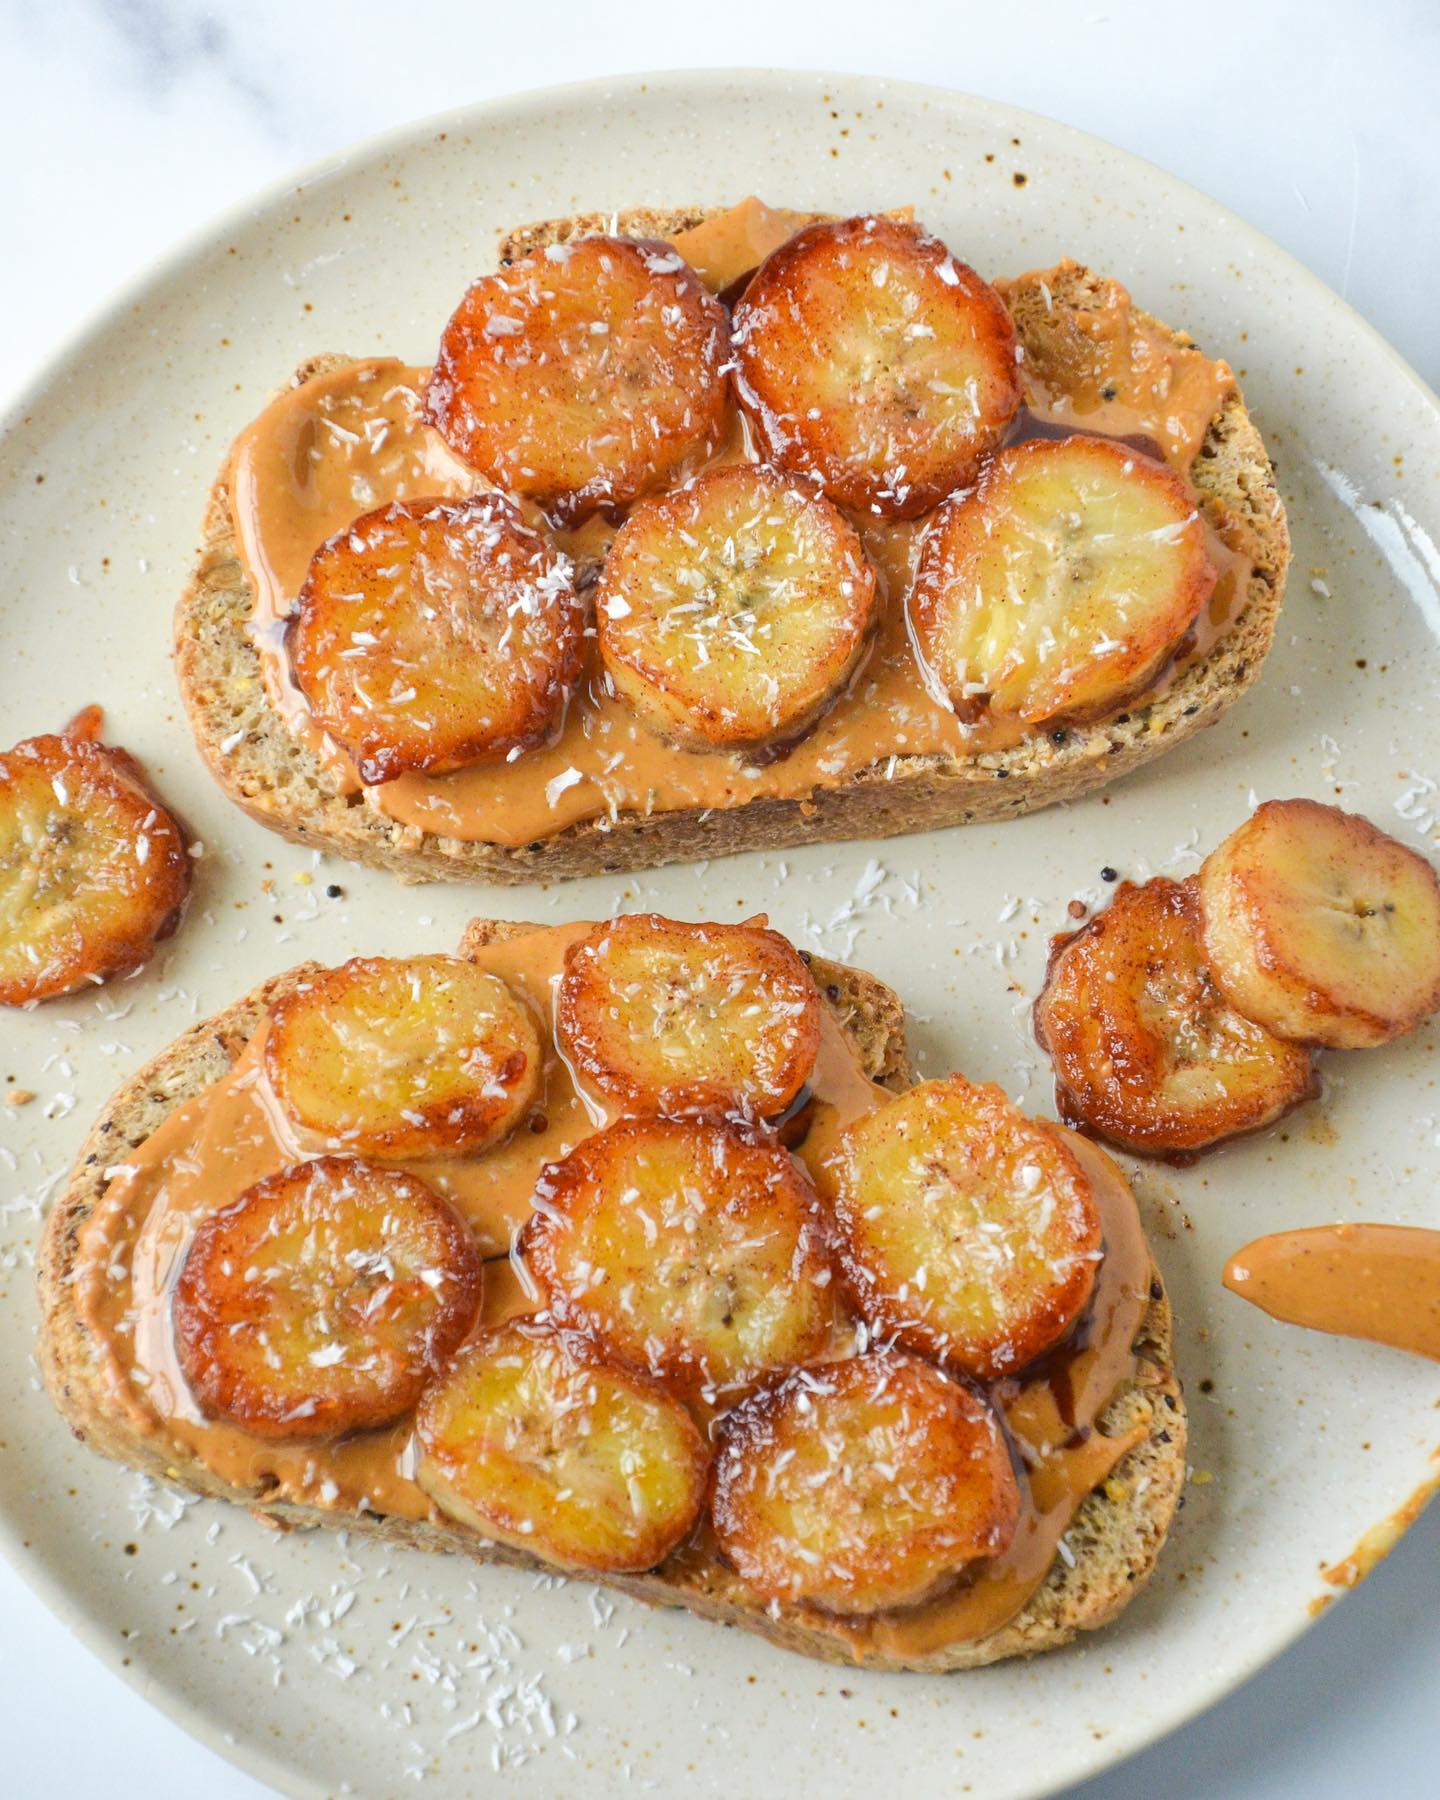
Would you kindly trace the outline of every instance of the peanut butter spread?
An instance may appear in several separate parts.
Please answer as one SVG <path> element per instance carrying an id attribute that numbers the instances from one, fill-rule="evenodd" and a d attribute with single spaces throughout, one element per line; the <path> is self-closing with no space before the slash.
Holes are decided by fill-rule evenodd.
<path id="1" fill-rule="evenodd" d="M 137 1434 L 199 1462 L 224 1482 L 269 1503 L 295 1502 L 345 1515 L 359 1511 L 437 1521 L 441 1516 L 413 1479 L 410 1423 L 316 1443 L 270 1442 L 202 1414 L 187 1387 L 172 1340 L 171 1293 L 197 1227 L 264 1176 L 317 1152 L 286 1118 L 266 1080 L 263 1020 L 225 1077 L 175 1108 L 152 1136 L 111 1169 L 103 1197 L 81 1228 L 75 1270 L 77 1313 L 94 1346 L 107 1401 Z M 1103 1222 L 1104 1252 L 1091 1303 L 1073 1334 L 1031 1370 L 996 1384 L 994 1393 L 1023 1476 L 1024 1509 L 1014 1543 L 965 1584 L 915 1609 L 876 1619 L 849 1621 L 801 1608 L 807 1626 L 827 1631 L 862 1661 L 868 1648 L 913 1655 L 993 1631 L 1017 1613 L 1046 1578 L 1079 1504 L 1149 1430 L 1149 1417 L 1113 1437 L 1097 1425 L 1117 1390 L 1146 1384 L 1145 1366 L 1133 1351 L 1154 1275 L 1132 1195 L 1106 1153 L 1066 1132 L 1094 1187 Z M 543 1090 L 530 1116 L 507 1141 L 468 1161 L 416 1162 L 411 1169 L 445 1194 L 472 1226 L 486 1255 L 482 1326 L 535 1310 L 539 1302 L 505 1252 L 526 1217 L 539 1170 L 607 1122 L 606 1105 L 576 1079 L 553 1039 L 553 1004 L 567 949 L 590 927 L 578 924 L 534 932 L 477 950 L 476 963 L 509 983 L 534 1008 L 546 1055 Z M 816 1167 L 842 1127 L 887 1097 L 864 1073 L 852 1039 L 827 1005 L 798 1158 Z M 754 1603 L 721 1560 L 704 1525 L 663 1567 L 677 1587 Z M 830 1354 L 853 1354 L 855 1333 L 840 1324 Z"/>
<path id="2" fill-rule="evenodd" d="M 387 818 L 439 837 L 520 847 L 582 822 L 687 809 L 724 809 L 762 798 L 800 800 L 866 771 L 894 772 L 900 757 L 972 758 L 1005 750 L 1027 734 L 1014 717 L 962 724 L 926 682 L 910 639 L 904 606 L 926 520 L 894 524 L 858 516 L 853 520 L 880 581 L 878 624 L 867 652 L 839 698 L 792 750 L 763 762 L 736 753 L 676 748 L 655 735 L 608 686 L 591 638 L 581 679 L 551 740 L 510 760 L 482 760 L 447 774 L 410 774 L 364 790 L 367 802 Z M 389 359 L 368 359 L 317 375 L 274 400 L 236 442 L 228 484 L 239 553 L 254 590 L 251 626 L 269 697 L 295 738 L 318 755 L 343 793 L 362 786 L 350 760 L 314 723 L 285 656 L 284 629 L 316 549 L 362 513 L 401 497 L 466 495 L 486 484 L 456 459 L 424 416 L 419 397 L 427 371 Z M 1062 351 L 1043 365 L 1022 365 L 1026 401 L 1011 438 L 1090 432 L 1134 440 L 1185 473 L 1234 381 L 1229 369 L 1136 317 L 1124 290 L 1108 283 L 1100 304 L 1076 318 Z M 778 211 L 752 199 L 677 236 L 675 244 L 716 290 L 742 277 L 813 215 Z M 1250 566 L 1206 519 L 1207 551 L 1219 578 L 1206 610 L 1142 698 L 1149 700 L 1208 652 L 1244 606 Z M 550 531 L 587 581 L 617 529 L 597 516 L 575 531 Z M 738 424 L 714 462 L 757 459 L 748 433 Z"/>
<path id="3" fill-rule="evenodd" d="M 229 489 L 238 547 L 253 590 L 251 631 L 258 649 L 267 695 L 293 735 L 320 758 L 344 792 L 357 792 L 361 784 L 349 759 L 312 721 L 307 700 L 295 682 L 283 644 L 283 630 L 319 545 L 364 513 L 388 501 L 424 496 L 462 496 L 475 490 L 477 480 L 424 421 L 420 411 L 420 372 L 383 358 L 355 363 L 291 389 L 274 401 L 238 439 L 231 457 Z"/>
<path id="4" fill-rule="evenodd" d="M 671 243 L 711 290 L 719 294 L 750 273 L 800 229 L 816 220 L 817 214 L 770 207 L 752 195 L 741 202 L 674 236 Z"/>
<path id="5" fill-rule="evenodd" d="M 918 1607 L 868 1620 L 842 1620 L 808 1612 L 806 1624 L 831 1630 L 862 1660 L 867 1651 L 911 1658 L 924 1657 L 949 1644 L 986 1637 L 1017 1615 L 1046 1579 L 1080 1504 L 1150 1432 L 1149 1414 L 1113 1437 L 1098 1430 L 1098 1421 L 1117 1391 L 1133 1383 L 1145 1386 L 1145 1367 L 1133 1350 L 1155 1273 L 1131 1192 L 1113 1161 L 1091 1142 L 1057 1126 L 1091 1178 L 1102 1218 L 1104 1253 L 1090 1305 L 1074 1336 L 1029 1372 L 996 1384 L 995 1396 L 1024 1476 L 1022 1513 L 1015 1536 L 1005 1553 L 979 1565 L 972 1578 Z"/>
<path id="6" fill-rule="evenodd" d="M 1375 1223 L 1357 1223 L 1309 1228 L 1262 1237 L 1235 1253 L 1224 1268 L 1224 1285 L 1279 1320 L 1329 1333 L 1361 1338 L 1440 1361 L 1440 1231 Z"/>
<path id="7" fill-rule="evenodd" d="M 1177 344 L 1169 330 L 1137 314 L 1125 289 L 1115 281 L 1099 282 L 1095 304 L 1065 310 L 1061 331 L 1048 344 L 1043 358 L 1027 356 L 1023 371 L 1027 402 L 1076 425 L 1123 437 L 1137 433 L 1155 439 L 1166 461 L 1185 473 L 1201 448 L 1210 421 L 1235 387 L 1235 377 L 1227 362 L 1208 358 L 1191 343 Z M 1045 276 L 1030 275 L 1014 281 L 999 280 L 994 285 L 1009 305 L 1023 287 L 1037 282 L 1047 309 L 1052 308 Z"/>

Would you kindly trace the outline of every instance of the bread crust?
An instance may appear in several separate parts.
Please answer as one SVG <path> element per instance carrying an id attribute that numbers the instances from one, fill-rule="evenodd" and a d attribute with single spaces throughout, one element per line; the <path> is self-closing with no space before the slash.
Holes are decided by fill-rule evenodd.
<path id="1" fill-rule="evenodd" d="M 1190 475 L 1208 514 L 1254 568 L 1233 628 L 1156 699 L 1099 724 L 1070 728 L 1059 742 L 1043 731 L 1011 747 L 962 759 L 946 753 L 893 757 L 798 798 L 759 797 L 735 808 L 622 813 L 615 821 L 581 821 L 519 847 L 447 838 L 385 818 L 357 796 L 342 796 L 314 754 L 296 741 L 267 699 L 257 653 L 246 629 L 254 598 L 238 554 L 231 518 L 227 460 L 209 495 L 198 560 L 176 610 L 175 659 L 182 697 L 200 751 L 225 793 L 249 814 L 286 838 L 418 881 L 446 879 L 510 885 L 639 869 L 754 850 L 896 835 L 955 825 L 995 822 L 1071 800 L 1132 771 L 1217 721 L 1254 681 L 1271 643 L 1283 595 L 1290 548 L 1284 512 L 1265 447 L 1237 391 L 1232 391 L 1212 420 Z M 1113 286 L 1077 263 L 1064 263 L 1049 279 L 1043 305 L 1037 291 L 1012 297 L 1011 309 L 1022 346 L 1039 361 L 1077 315 L 1100 309 Z M 501 239 L 502 263 L 536 247 L 602 230 L 666 238 L 721 209 L 639 209 L 528 224 Z M 301 365 L 296 383 L 351 359 L 324 355 Z M 1136 317 L 1185 347 L 1193 340 L 1136 310 Z"/>
<path id="2" fill-rule="evenodd" d="M 739 1600 L 737 1584 L 718 1571 L 589 1577 L 650 1603 L 675 1606 L 758 1633 L 775 1644 L 816 1658 L 895 1670 L 949 1672 L 1057 1647 L 1114 1619 L 1150 1575 L 1176 1509 L 1185 1471 L 1185 1412 L 1172 1360 L 1171 1309 L 1157 1278 L 1135 1344 L 1141 1376 L 1116 1395 L 1100 1420 L 1111 1436 L 1143 1423 L 1147 1434 L 1081 1506 L 1066 1536 L 1074 1563 L 1057 1558 L 1044 1584 L 1015 1619 L 985 1638 L 951 1645 L 910 1661 L 862 1650 L 851 1656 L 834 1639 Z M 83 1146 L 69 1182 L 49 1216 L 39 1259 L 40 1363 L 49 1392 L 78 1439 L 112 1459 L 203 1495 L 242 1504 L 274 1526 L 343 1529 L 426 1550 L 463 1554 L 477 1561 L 544 1570 L 543 1562 L 445 1523 L 329 1512 L 224 1483 L 197 1459 L 133 1432 L 108 1398 L 100 1370 L 100 1348 L 72 1304 L 79 1231 L 106 1191 L 106 1170 L 145 1140 L 174 1108 L 226 1073 L 269 1006 L 318 968 L 308 962 L 259 986 L 226 1010 L 194 1027 L 119 1089 Z M 816 957 L 809 960 L 823 996 L 851 1032 L 868 1074 L 898 1092 L 911 1084 L 901 1003 L 876 977 Z M 465 935 L 462 954 L 539 927 L 478 920 Z"/>

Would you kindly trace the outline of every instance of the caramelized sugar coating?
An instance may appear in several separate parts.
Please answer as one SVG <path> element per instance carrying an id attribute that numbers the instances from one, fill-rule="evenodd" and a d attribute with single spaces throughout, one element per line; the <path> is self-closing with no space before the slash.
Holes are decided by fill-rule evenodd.
<path id="1" fill-rule="evenodd" d="M 672 481 L 684 467 L 715 451 L 724 435 L 727 411 L 728 320 L 725 310 L 673 248 L 660 243 L 599 236 L 538 249 L 472 285 L 446 327 L 425 394 L 429 417 L 455 452 L 505 491 L 534 499 L 560 522 L 574 524 L 599 508 L 618 509 Z"/>
<path id="2" fill-rule="evenodd" d="M 874 614 L 876 578 L 854 529 L 816 490 L 761 465 L 735 464 L 713 469 L 687 485 L 637 507 L 616 537 L 605 563 L 596 606 L 600 650 L 612 686 L 657 733 L 685 747 L 745 751 L 793 745 L 841 691 L 861 656 Z"/>
<path id="3" fill-rule="evenodd" d="M 713 1509 L 719 1547 L 749 1587 L 764 1600 L 808 1604 L 836 1613 L 861 1615 L 916 1604 L 940 1590 L 970 1564 L 1005 1550 L 1016 1528 L 1021 1504 L 1017 1482 L 996 1417 L 982 1398 L 914 1357 L 891 1350 L 800 1370 L 743 1402 L 727 1419 L 716 1467 Z"/>
<path id="4" fill-rule="evenodd" d="M 271 1010 L 264 1048 L 264 1071 L 291 1120 L 336 1148 L 388 1160 L 475 1155 L 507 1136 L 539 1095 L 544 1057 L 536 1023 L 528 1006 L 503 980 L 460 958 L 435 955 L 399 959 L 361 958 L 315 975 L 279 1000 Z"/>
<path id="5" fill-rule="evenodd" d="M 704 1503 L 710 1453 L 684 1407 L 647 1378 L 608 1362 L 590 1342 L 523 1318 L 478 1334 L 425 1396 L 416 1420 L 421 1455 L 416 1479 L 446 1514 L 487 1537 L 572 1569 L 602 1572 L 642 1571 L 657 1566 L 691 1529 Z"/>
<path id="6" fill-rule="evenodd" d="M 1080 435 L 1059 440 L 1032 439 L 1000 451 L 985 468 L 974 490 L 946 502 L 927 530 L 907 608 L 912 632 L 927 678 L 963 721 L 989 714 L 1033 725 L 1061 720 L 1080 724 L 1104 717 L 1147 686 L 1193 625 L 1216 584 L 1195 497 L 1185 480 L 1160 463 L 1116 442 Z"/>
<path id="7" fill-rule="evenodd" d="M 1101 1223 L 1091 1184 L 1076 1158 L 1053 1129 L 1018 1112 L 999 1088 L 954 1076 L 921 1084 L 857 1120 L 845 1131 L 824 1173 L 833 1193 L 842 1268 L 859 1310 L 878 1332 L 963 1374 L 985 1379 L 1021 1370 L 1064 1336 L 1088 1302 L 1101 1252 Z"/>
<path id="8" fill-rule="evenodd" d="M 992 288 L 918 225 L 866 216 L 805 227 L 765 261 L 735 310 L 736 392 L 769 461 L 818 482 L 839 503 L 887 518 L 915 518 L 974 478 L 983 458 L 997 447 L 1021 400 L 1015 334 L 1004 304 Z"/>
<path id="9" fill-rule="evenodd" d="M 1235 1007 L 1282 1038 L 1346 1049 L 1372 1047 L 1406 1034 L 1440 1008 L 1440 879 L 1428 861 L 1365 819 L 1305 798 L 1265 802 L 1206 859 L 1197 880 L 1203 942 L 1216 982 Z"/>
<path id="10" fill-rule="evenodd" d="M 1124 882 L 1108 907 L 1072 934 L 1055 940 L 1045 984 L 1035 1008 L 1036 1034 L 1055 1065 L 1058 1104 L 1064 1118 L 1125 1149 L 1148 1155 L 1186 1158 L 1225 1139 L 1269 1124 L 1314 1092 L 1311 1056 L 1233 1010 L 1214 979 L 1199 932 L 1194 879 L 1180 884 L 1159 876 L 1139 887 Z"/>
<path id="11" fill-rule="evenodd" d="M 0 1004 L 18 1006 L 63 995 L 136 969 L 150 957 L 157 941 L 175 928 L 190 885 L 190 861 L 179 825 L 152 797 L 131 757 L 96 741 L 101 715 L 92 708 L 62 734 L 31 738 L 0 754 Z"/>
<path id="12" fill-rule="evenodd" d="M 545 1170 L 536 1188 L 536 1208 L 520 1236 L 519 1253 L 544 1291 L 553 1318 L 599 1338 L 611 1354 L 688 1394 L 732 1387 L 773 1368 L 814 1357 L 824 1348 L 835 1315 L 830 1270 L 813 1192 L 788 1153 L 771 1143 L 726 1124 L 654 1120 L 623 1120 L 584 1140 L 564 1161 Z"/>
<path id="13" fill-rule="evenodd" d="M 315 555 L 285 637 L 291 666 L 317 722 L 349 754 L 367 784 L 388 782 L 408 771 L 441 772 L 532 746 L 551 733 L 579 673 L 584 615 L 575 592 L 573 566 L 500 495 L 486 492 L 466 499 L 397 501 L 362 516 L 329 539 Z"/>
<path id="14" fill-rule="evenodd" d="M 270 1175 L 198 1227 L 174 1290 L 173 1311 L 176 1355 L 202 1411 L 266 1439 L 323 1439 L 392 1422 L 414 1407 L 425 1384 L 465 1338 L 479 1314 L 483 1264 L 467 1227 L 443 1200 L 416 1177 L 329 1155 Z"/>
<path id="15" fill-rule="evenodd" d="M 759 926 L 685 923 L 648 913 L 619 917 L 598 926 L 569 950 L 556 1004 L 559 1044 L 583 1080 L 630 1112 L 766 1119 L 780 1114 L 798 1097 L 814 1067 L 820 1039 L 821 997 L 805 964 L 784 936 Z"/>

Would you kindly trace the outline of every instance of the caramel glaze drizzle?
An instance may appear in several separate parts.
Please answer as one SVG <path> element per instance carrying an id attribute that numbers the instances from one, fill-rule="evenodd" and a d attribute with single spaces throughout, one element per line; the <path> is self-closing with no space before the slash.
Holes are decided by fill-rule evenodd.
<path id="1" fill-rule="evenodd" d="M 170 1294 L 196 1227 L 264 1175 L 322 1147 L 305 1143 L 281 1111 L 263 1075 L 263 1019 L 228 1074 L 174 1109 L 155 1133 L 112 1169 L 104 1195 L 81 1229 L 75 1275 L 77 1312 L 95 1346 L 108 1400 L 136 1433 L 197 1459 L 226 1483 L 263 1501 L 295 1501 L 342 1514 L 366 1511 L 418 1520 L 441 1516 L 411 1478 L 409 1422 L 320 1444 L 274 1444 L 199 1413 L 176 1360 L 170 1320 Z M 1077 1508 L 1150 1429 L 1149 1407 L 1113 1437 L 1099 1423 L 1117 1392 L 1148 1385 L 1147 1367 L 1134 1350 L 1155 1276 L 1133 1199 L 1115 1164 L 1097 1147 L 1057 1126 L 1090 1175 L 1103 1216 L 1105 1252 L 1090 1305 L 1068 1340 L 1030 1370 L 995 1385 L 992 1396 L 1005 1422 L 1026 1500 L 1013 1545 L 948 1593 L 904 1613 L 860 1621 L 797 1608 L 809 1629 L 824 1631 L 858 1661 L 880 1651 L 915 1655 L 996 1630 L 1017 1612 L 1046 1578 Z M 474 959 L 527 997 L 541 1025 L 546 1058 L 543 1094 L 533 1114 L 507 1142 L 472 1160 L 416 1163 L 411 1168 L 446 1194 L 475 1231 L 488 1255 L 482 1325 L 532 1311 L 536 1304 L 505 1256 L 513 1235 L 526 1217 L 538 1169 L 607 1121 L 602 1102 L 579 1086 L 553 1041 L 552 1002 L 568 946 L 589 927 L 576 923 L 477 949 Z M 846 1124 L 888 1098 L 865 1074 L 852 1040 L 827 1004 L 796 1155 L 815 1170 Z M 679 1587 L 753 1604 L 703 1526 L 664 1567 Z M 854 1354 L 855 1324 L 838 1318 L 830 1355 Z M 719 1407 L 704 1412 L 713 1429 Z"/>
<path id="2" fill-rule="evenodd" d="M 1261 1237 L 1233 1254 L 1223 1273 L 1224 1286 L 1279 1320 L 1318 1331 L 1364 1339 L 1440 1361 L 1440 1231 L 1378 1223 L 1352 1223 L 1302 1229 Z"/>
<path id="3" fill-rule="evenodd" d="M 880 577 L 879 618 L 869 653 L 833 706 L 792 750 L 760 766 L 728 753 L 681 750 L 660 741 L 609 691 L 592 641 L 579 685 L 552 739 L 512 762 L 481 761 L 444 776 L 411 774 L 364 791 L 367 802 L 390 820 L 439 836 L 516 847 L 544 839 L 577 822 L 690 808 L 729 808 L 756 798 L 805 799 L 815 788 L 888 763 L 893 756 L 941 753 L 964 759 L 1002 751 L 1028 735 L 1022 721 L 997 718 L 966 726 L 927 687 L 909 639 L 904 606 L 926 520 L 893 525 L 859 516 L 854 521 Z M 296 738 L 317 754 L 343 792 L 362 791 L 353 764 L 315 724 L 290 672 L 282 632 L 319 544 L 364 511 L 401 497 L 463 495 L 484 486 L 424 420 L 419 398 L 426 370 L 376 358 L 320 374 L 275 399 L 236 442 L 230 467 L 230 498 L 239 552 L 255 592 L 251 628 L 268 696 Z M 1234 385 L 1231 371 L 1138 322 L 1119 289 L 1085 318 L 1060 379 L 1024 366 L 1026 401 L 1010 439 L 1090 433 L 1117 438 L 1187 474 L 1212 417 Z M 673 240 L 717 291 L 731 288 L 812 215 L 775 211 L 751 199 Z M 1206 517 L 1207 550 L 1219 577 L 1206 609 L 1135 705 L 1151 701 L 1212 649 L 1245 605 L 1251 565 Z M 550 533 L 575 561 L 583 583 L 602 559 L 617 527 L 596 516 L 576 531 Z M 754 459 L 755 450 L 739 419 L 714 463 Z M 1045 279 L 1032 275 L 1007 286 L 1016 291 Z"/>

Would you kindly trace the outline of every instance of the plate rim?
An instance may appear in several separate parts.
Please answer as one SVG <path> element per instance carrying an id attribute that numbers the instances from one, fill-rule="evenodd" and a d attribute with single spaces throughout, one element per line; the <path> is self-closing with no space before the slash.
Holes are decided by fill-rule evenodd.
<path id="1" fill-rule="evenodd" d="M 1291 253 L 1212 195 L 1141 155 L 1063 120 L 970 91 L 900 77 L 810 68 L 763 69 L 741 65 L 640 70 L 530 87 L 412 117 L 286 171 L 188 229 L 85 311 L 28 373 L 0 395 L 0 446 L 10 441 L 29 413 L 128 313 L 143 307 L 153 294 L 238 228 L 251 228 L 286 198 L 342 176 L 358 164 L 411 148 L 428 136 L 542 111 L 593 110 L 597 102 L 622 97 L 632 111 L 644 108 L 659 91 L 692 88 L 701 103 L 736 80 L 786 96 L 826 83 L 933 102 L 1023 126 L 1028 122 L 1071 144 L 1082 157 L 1113 156 L 1165 184 L 1188 204 L 1207 209 L 1213 223 L 1323 304 L 1341 329 L 1361 335 L 1412 389 L 1421 407 L 1440 415 L 1440 394 L 1356 307 Z M 0 1508 L 0 1554 L 56 1619 L 133 1692 L 213 1753 L 291 1800 L 323 1800 L 331 1791 L 252 1739 L 230 1735 L 177 1683 L 162 1682 L 58 1579 L 47 1562 L 29 1550 L 11 1513 Z M 1297 1613 L 1280 1639 L 1203 1689 L 1196 1705 L 1156 1729 L 1141 1724 L 1133 1736 L 1107 1738 L 1107 1748 L 1080 1770 L 1026 1789 L 1032 1800 L 1044 1800 L 1120 1765 L 1209 1712 L 1293 1646 L 1323 1615 Z"/>
<path id="2" fill-rule="evenodd" d="M 25 411 L 56 381 L 65 366 L 106 330 L 116 315 L 138 304 L 235 225 L 248 223 L 287 194 L 301 192 L 358 161 L 408 144 L 419 135 L 453 128 L 477 116 L 527 111 L 542 103 L 581 102 L 625 86 L 643 104 L 647 89 L 660 84 L 696 83 L 714 89 L 743 76 L 746 82 L 783 89 L 795 82 L 861 83 L 871 87 L 930 97 L 1036 125 L 1121 158 L 1165 181 L 1185 197 L 1207 206 L 1240 239 L 1262 250 L 1344 315 L 1347 325 L 1359 329 L 1434 410 L 1440 413 L 1440 393 L 1360 311 L 1298 258 L 1211 194 L 1148 158 L 1089 131 L 1043 113 L 961 89 L 903 78 L 810 68 L 768 69 L 739 64 L 720 67 L 672 67 L 538 86 L 421 115 L 347 143 L 342 149 L 313 159 L 256 188 L 176 238 L 117 286 L 110 289 L 60 336 L 28 376 L 22 375 L 0 398 L 0 442 L 9 437 Z"/>

